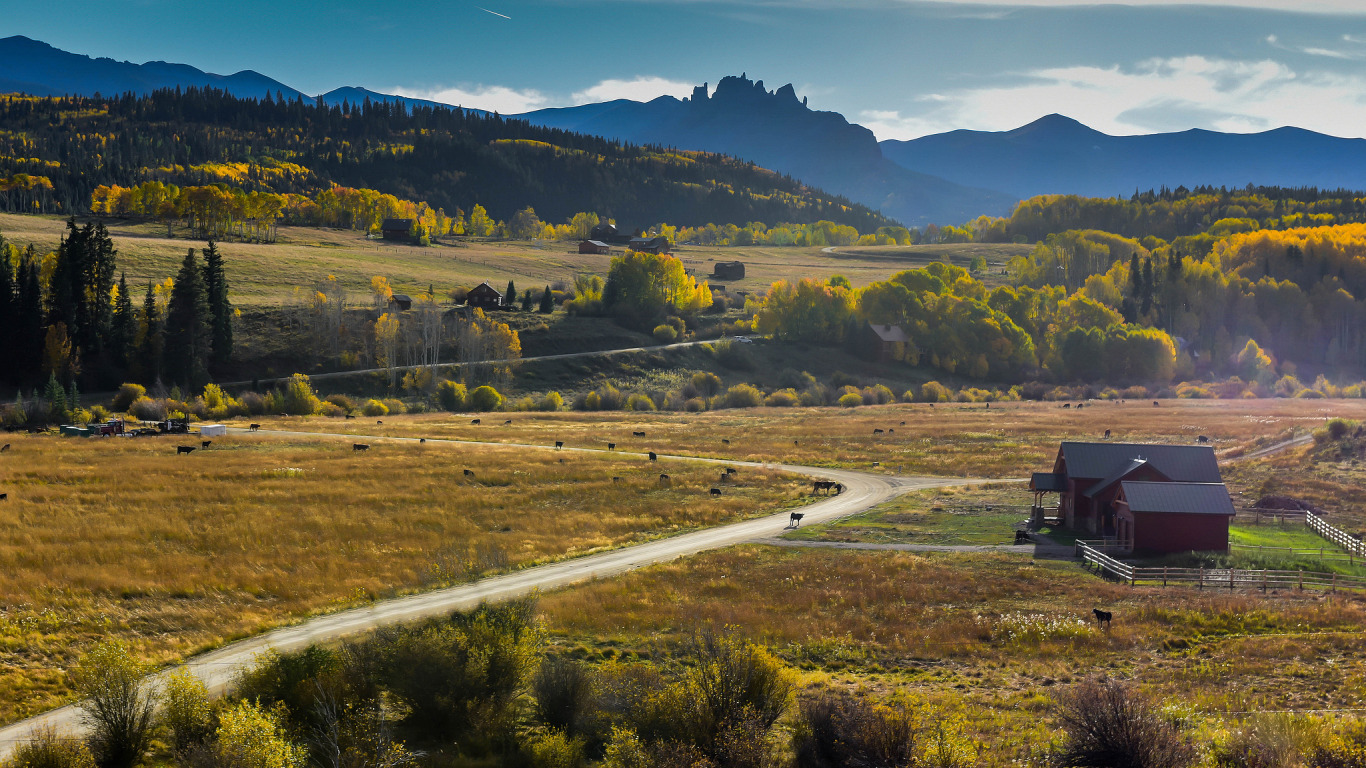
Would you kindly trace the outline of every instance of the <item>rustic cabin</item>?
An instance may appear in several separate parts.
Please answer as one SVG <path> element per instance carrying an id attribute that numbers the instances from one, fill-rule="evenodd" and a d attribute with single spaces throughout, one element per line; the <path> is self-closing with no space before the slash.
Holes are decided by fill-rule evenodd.
<path id="1" fill-rule="evenodd" d="M 406 311 L 411 309 L 413 300 L 410 296 L 403 294 L 392 294 L 390 297 L 390 305 L 400 311 Z"/>
<path id="2" fill-rule="evenodd" d="M 672 245 L 668 239 L 664 237 L 634 237 L 630 239 L 629 246 L 630 250 L 638 252 L 657 254 L 667 254 L 671 252 Z"/>
<path id="3" fill-rule="evenodd" d="M 871 358 L 883 362 L 897 360 L 905 359 L 907 345 L 910 340 L 907 334 L 899 326 L 887 324 L 866 323 L 864 335 L 865 346 Z"/>
<path id="4" fill-rule="evenodd" d="M 731 281 L 740 280 L 745 278 L 745 266 L 743 262 L 737 261 L 729 262 L 716 262 L 713 267 L 712 279 Z"/>
<path id="5" fill-rule="evenodd" d="M 491 286 L 486 281 L 467 292 L 466 302 L 469 307 L 475 307 L 488 310 L 502 309 L 505 305 L 503 294 Z"/>
<path id="6" fill-rule="evenodd" d="M 1136 554 L 1163 554 L 1191 551 L 1228 551 L 1229 525 L 1236 513 L 1227 488 L 1223 483 L 1197 483 L 1130 481 L 1122 481 L 1113 504 L 1115 516 L 1116 538 L 1121 548 Z"/>
<path id="7" fill-rule="evenodd" d="M 1080 533 L 1087 533 L 1102 537 L 1118 537 L 1118 531 L 1114 503 L 1121 490 L 1121 483 L 1141 481 L 1177 484 L 1222 484 L 1222 477 L 1212 448 L 1206 445 L 1174 445 L 1068 441 L 1061 444 L 1052 473 L 1034 473 L 1030 489 L 1035 492 L 1034 524 L 1042 524 L 1046 518 L 1056 516 L 1059 523 Z M 1058 506 L 1053 516 L 1043 507 L 1043 500 L 1048 493 L 1058 493 Z"/>
<path id="8" fill-rule="evenodd" d="M 414 223 L 414 219 L 400 218 L 387 218 L 382 221 L 380 229 L 383 240 L 408 241 L 412 240 L 411 234 Z"/>
<path id="9" fill-rule="evenodd" d="M 605 255 L 610 253 L 612 247 L 608 243 L 598 240 L 584 240 L 579 243 L 578 249 L 578 253 L 583 254 L 596 254 Z"/>

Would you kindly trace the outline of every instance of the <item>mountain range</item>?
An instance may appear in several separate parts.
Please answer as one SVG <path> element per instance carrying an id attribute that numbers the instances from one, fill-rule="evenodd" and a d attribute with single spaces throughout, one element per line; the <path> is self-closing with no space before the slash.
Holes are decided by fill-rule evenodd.
<path id="1" fill-rule="evenodd" d="M 1050 115 L 1015 130 L 1000 132 L 958 130 L 905 141 L 878 141 L 872 132 L 837 113 L 812 110 L 790 84 L 772 91 L 743 75 L 723 78 L 713 90 L 700 85 L 689 98 L 662 97 L 646 102 L 620 100 L 513 115 L 533 124 L 630 142 L 730 154 L 879 210 L 908 225 L 960 223 L 982 215 L 1007 215 L 1017 200 L 1043 193 L 1107 197 L 1160 188 L 1249 185 L 1356 189 L 1366 186 L 1366 140 L 1337 138 L 1291 127 L 1253 134 L 1234 134 L 1200 130 L 1139 136 L 1110 136 L 1061 115 Z M 27 37 L 0 38 L 0 91 L 42 95 L 145 94 L 160 88 L 212 86 L 239 97 L 315 98 L 330 104 L 373 102 L 401 103 L 410 108 L 448 105 L 347 86 L 313 97 L 250 69 L 224 76 L 169 62 L 130 63 L 69 53 Z"/>

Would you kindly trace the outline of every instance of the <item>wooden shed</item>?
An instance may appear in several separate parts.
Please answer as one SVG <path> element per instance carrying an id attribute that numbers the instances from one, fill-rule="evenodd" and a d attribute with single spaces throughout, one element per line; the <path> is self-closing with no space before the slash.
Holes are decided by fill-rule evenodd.
<path id="1" fill-rule="evenodd" d="M 387 218 L 382 221 L 380 228 L 383 239 L 388 240 L 395 240 L 408 241 L 412 239 L 411 234 L 414 222 L 414 219 L 400 218 Z"/>
<path id="2" fill-rule="evenodd" d="M 737 261 L 729 262 L 716 262 L 713 267 L 712 279 L 731 281 L 740 280 L 745 278 L 745 266 L 743 262 Z"/>
<path id="3" fill-rule="evenodd" d="M 466 300 L 468 306 L 489 310 L 503 309 L 505 305 L 503 294 L 492 287 L 486 281 L 468 292 Z"/>
<path id="4" fill-rule="evenodd" d="M 401 311 L 406 311 L 411 309 L 414 300 L 409 296 L 404 294 L 392 294 L 390 297 L 390 305 Z"/>
<path id="5" fill-rule="evenodd" d="M 1163 554 L 1191 551 L 1228 551 L 1229 525 L 1236 513 L 1226 486 L 1222 483 L 1197 483 L 1122 481 L 1115 499 L 1116 537 L 1121 546 L 1137 554 Z"/>
<path id="6" fill-rule="evenodd" d="M 907 345 L 910 339 L 903 329 L 896 325 L 872 323 L 867 323 L 865 327 L 865 346 L 873 359 L 884 362 L 888 361 L 905 359 Z"/>
<path id="7" fill-rule="evenodd" d="M 600 254 L 605 255 L 610 253 L 611 247 L 608 243 L 597 240 L 584 240 L 579 243 L 578 249 L 578 253 L 583 254 Z"/>

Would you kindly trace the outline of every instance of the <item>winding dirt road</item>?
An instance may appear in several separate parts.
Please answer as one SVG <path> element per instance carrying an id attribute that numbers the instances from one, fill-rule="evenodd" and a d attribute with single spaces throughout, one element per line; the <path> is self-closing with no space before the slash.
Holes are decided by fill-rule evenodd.
<path id="1" fill-rule="evenodd" d="M 270 650 L 288 652 L 384 626 L 437 616 L 474 607 L 482 602 L 504 600 L 585 581 L 613 576 L 638 568 L 728 546 L 777 536 L 789 523 L 788 511 L 522 570 L 440 590 L 386 600 L 371 605 L 312 618 L 238 642 L 188 660 L 183 666 L 204 681 L 214 695 L 224 692 L 238 670 L 253 663 L 258 654 Z M 802 508 L 804 524 L 820 523 L 859 513 L 903 493 L 918 489 L 999 481 L 927 477 L 902 477 L 826 468 L 737 461 L 659 454 L 660 461 L 691 461 L 751 467 L 766 466 L 844 484 L 843 493 Z M 81 711 L 70 704 L 0 729 L 0 761 L 7 758 L 15 746 L 45 728 L 61 733 L 78 733 L 82 730 Z M 415 442 L 419 439 L 343 434 L 263 430 L 255 433 L 353 441 L 360 438 L 372 442 Z M 491 446 L 554 450 L 551 446 L 525 444 L 477 443 Z M 605 453 L 602 449 L 565 447 L 565 451 Z M 477 442 L 428 438 L 427 443 L 468 443 Z M 646 455 L 617 451 L 614 456 Z M 234 433 L 246 434 L 247 430 L 235 429 Z"/>

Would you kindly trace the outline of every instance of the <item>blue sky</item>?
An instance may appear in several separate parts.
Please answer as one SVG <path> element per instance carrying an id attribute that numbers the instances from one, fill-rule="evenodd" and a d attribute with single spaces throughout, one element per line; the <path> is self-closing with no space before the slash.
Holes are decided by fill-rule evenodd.
<path id="1" fill-rule="evenodd" d="M 661 94 L 686 95 L 693 85 L 744 72 L 773 89 L 791 81 L 814 108 L 838 111 L 884 138 L 907 138 L 954 129 L 1007 130 L 1056 111 L 1110 133 L 1128 134 L 1201 128 L 1251 132 L 1290 124 L 1340 136 L 1366 136 L 1366 0 L 1226 0 L 1204 5 L 1132 1 L 1125 5 L 1050 0 L 922 2 L 915 0 L 418 0 L 397 4 L 340 0 L 325 3 L 243 0 L 228 5 L 187 0 L 60 1 L 7 8 L 0 35 L 23 34 L 75 52 L 132 61 L 167 60 L 225 74 L 251 68 L 311 94 L 350 84 L 510 113 L 622 97 L 644 100 Z"/>

